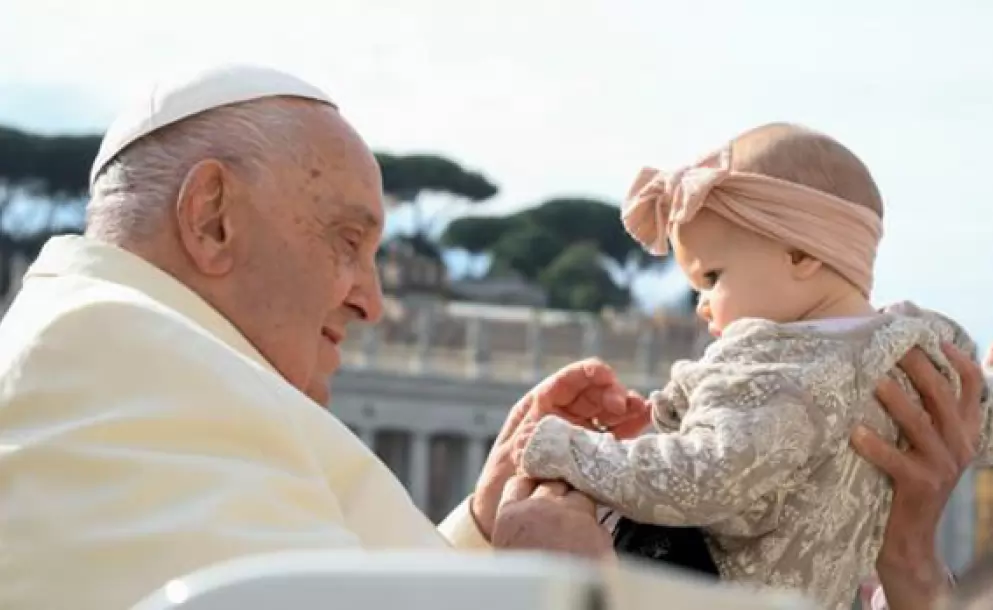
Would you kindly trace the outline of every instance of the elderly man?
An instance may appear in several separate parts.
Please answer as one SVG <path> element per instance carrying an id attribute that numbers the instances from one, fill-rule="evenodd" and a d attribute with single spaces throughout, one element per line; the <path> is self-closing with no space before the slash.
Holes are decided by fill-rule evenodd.
<path id="1" fill-rule="evenodd" d="M 472 496 L 437 531 L 415 508 L 397 480 L 335 417 L 318 405 L 328 402 L 327 381 L 339 366 L 341 343 L 352 321 L 376 322 L 382 306 L 374 259 L 383 226 L 381 180 L 373 155 L 324 93 L 286 74 L 258 68 L 232 66 L 159 87 L 111 126 L 94 163 L 86 235 L 52 239 L 27 274 L 22 291 L 0 325 L 0 607 L 24 609 L 72 608 L 94 610 L 126 607 L 176 575 L 236 556 L 283 549 L 330 548 L 538 548 L 596 557 L 611 553 L 609 536 L 596 524 L 593 503 L 559 484 L 540 485 L 512 477 L 509 454 L 517 427 L 552 410 L 577 418 L 597 417 L 623 435 L 644 425 L 644 404 L 626 397 L 610 370 L 596 362 L 577 363 L 540 384 L 513 407 Z M 961 401 L 919 353 L 906 362 L 936 423 L 924 422 L 900 391 L 884 387 L 884 399 L 920 451 L 904 455 L 869 435 L 857 441 L 863 453 L 895 477 L 896 501 L 880 569 L 885 585 L 929 598 L 942 586 L 933 541 L 938 515 L 963 468 L 979 402 L 968 382 Z M 979 373 L 959 354 L 960 371 L 968 381 Z"/>

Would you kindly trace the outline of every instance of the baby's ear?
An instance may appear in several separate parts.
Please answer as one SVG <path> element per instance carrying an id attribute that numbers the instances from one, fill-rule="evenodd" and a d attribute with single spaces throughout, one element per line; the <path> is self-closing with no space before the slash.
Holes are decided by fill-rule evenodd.
<path id="1" fill-rule="evenodd" d="M 791 271 L 793 278 L 799 281 L 807 280 L 814 276 L 822 267 L 823 263 L 804 252 L 799 250 L 793 250 L 787 253 Z"/>

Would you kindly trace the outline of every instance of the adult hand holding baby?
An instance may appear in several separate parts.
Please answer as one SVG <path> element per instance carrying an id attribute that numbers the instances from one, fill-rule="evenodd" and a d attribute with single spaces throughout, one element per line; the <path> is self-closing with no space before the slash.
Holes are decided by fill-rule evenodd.
<path id="1" fill-rule="evenodd" d="M 962 393 L 957 398 L 952 388 L 921 350 L 913 350 L 900 363 L 920 395 L 926 414 L 922 414 L 907 394 L 891 381 L 884 382 L 877 393 L 880 401 L 900 427 L 910 446 L 903 452 L 866 428 L 857 429 L 852 441 L 856 450 L 892 478 L 894 491 L 891 511 L 876 567 L 888 601 L 888 607 L 894 610 L 928 609 L 948 584 L 948 574 L 938 556 L 936 537 L 941 515 L 962 474 L 974 459 L 981 423 L 980 397 L 983 393 L 984 381 L 979 367 L 969 355 L 951 346 L 946 346 L 946 355 L 962 379 Z"/>
<path id="2" fill-rule="evenodd" d="M 634 436 L 648 425 L 648 408 L 643 398 L 623 387 L 611 367 L 597 359 L 587 359 L 570 364 L 540 382 L 513 407 L 485 463 L 470 504 L 472 513 L 481 531 L 487 538 L 492 539 L 494 522 L 500 501 L 508 481 L 516 472 L 514 457 L 518 434 L 524 434 L 546 415 L 556 415 L 577 424 L 592 427 L 596 425 L 608 428 L 617 436 Z"/>
<path id="3" fill-rule="evenodd" d="M 612 540 L 608 532 L 596 521 L 594 501 L 562 482 L 540 483 L 526 477 L 516 476 L 510 479 L 505 487 L 498 509 L 491 542 L 495 548 L 522 550 L 537 550 L 563 553 L 590 559 L 601 559 L 615 557 Z"/>

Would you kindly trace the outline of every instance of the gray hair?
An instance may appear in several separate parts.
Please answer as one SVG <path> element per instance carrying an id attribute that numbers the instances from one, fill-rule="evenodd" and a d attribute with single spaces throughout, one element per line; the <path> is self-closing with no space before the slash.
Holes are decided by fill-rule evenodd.
<path id="1" fill-rule="evenodd" d="M 91 197 L 87 208 L 86 233 L 114 243 L 145 241 L 161 231 L 187 174 L 196 164 L 206 159 L 218 159 L 246 178 L 254 180 L 271 178 L 270 170 L 274 161 L 301 154 L 306 117 L 300 101 L 283 98 L 268 98 L 213 109 L 174 124 L 137 141 L 125 149 L 99 174 L 91 190 Z"/>

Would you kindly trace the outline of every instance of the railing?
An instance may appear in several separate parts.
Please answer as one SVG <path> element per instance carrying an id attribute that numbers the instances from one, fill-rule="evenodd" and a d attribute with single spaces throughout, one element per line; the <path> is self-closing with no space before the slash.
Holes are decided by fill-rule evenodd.
<path id="1" fill-rule="evenodd" d="M 344 365 L 350 369 L 373 370 L 411 375 L 514 382 L 531 382 L 577 359 L 598 355 L 611 365 L 622 379 L 633 385 L 654 385 L 666 377 L 674 360 L 698 356 L 710 339 L 696 321 L 682 316 L 655 318 L 628 316 L 603 317 L 555 311 L 479 306 L 460 303 L 438 304 L 413 308 L 395 304 L 394 314 L 377 326 L 364 328 L 347 341 L 343 349 Z"/>

